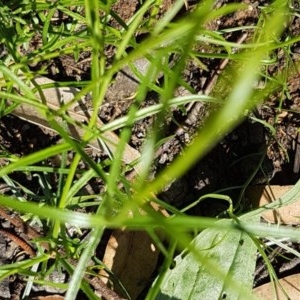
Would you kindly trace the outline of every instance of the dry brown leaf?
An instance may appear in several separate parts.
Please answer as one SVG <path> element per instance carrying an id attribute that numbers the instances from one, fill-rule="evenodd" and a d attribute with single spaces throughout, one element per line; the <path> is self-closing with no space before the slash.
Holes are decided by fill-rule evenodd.
<path id="1" fill-rule="evenodd" d="M 265 205 L 274 201 L 282 196 L 290 190 L 294 186 L 286 186 L 273 185 L 269 186 L 252 186 L 248 188 L 247 193 L 248 198 L 255 207 Z M 299 196 L 299 200 L 289 205 L 287 205 L 275 210 L 268 210 L 262 213 L 262 217 L 268 222 L 273 223 L 287 224 L 292 225 L 296 225 L 300 224 L 300 193 Z"/>
<path id="2" fill-rule="evenodd" d="M 159 251 L 153 243 L 149 235 L 144 231 L 130 231 L 124 228 L 125 229 L 117 229 L 113 231 L 106 247 L 103 262 L 113 273 L 120 281 L 126 289 L 132 300 L 136 299 L 139 295 L 151 282 L 152 275 L 157 265 L 159 255 Z M 144 208 L 149 209 L 167 218 L 169 215 L 167 211 L 154 202 L 150 202 L 145 204 Z M 108 274 L 102 269 L 99 274 L 103 276 L 103 281 L 107 283 Z M 164 233 L 157 231 L 156 233 L 161 240 L 164 240 Z M 140 208 L 139 212 L 142 216 L 146 214 L 146 210 Z M 116 292 L 122 292 L 117 289 L 116 287 Z M 132 217 L 131 212 L 128 217 Z"/>
<path id="3" fill-rule="evenodd" d="M 140 231 L 115 230 L 111 235 L 105 253 L 103 260 L 104 264 L 117 276 L 128 292 L 132 299 L 136 299 L 141 292 L 148 284 L 157 264 L 159 252 L 153 244 L 151 239 L 146 232 Z M 104 276 L 104 271 L 100 273 Z"/>
<path id="4" fill-rule="evenodd" d="M 258 287 L 253 290 L 255 297 L 256 295 L 259 299 L 270 300 L 276 299 L 281 300 L 291 299 L 292 300 L 296 299 L 300 299 L 300 274 L 294 274 L 281 279 L 279 281 L 286 293 L 287 293 L 288 297 L 284 294 L 280 288 L 279 284 L 276 285 L 275 289 L 271 282 Z"/>

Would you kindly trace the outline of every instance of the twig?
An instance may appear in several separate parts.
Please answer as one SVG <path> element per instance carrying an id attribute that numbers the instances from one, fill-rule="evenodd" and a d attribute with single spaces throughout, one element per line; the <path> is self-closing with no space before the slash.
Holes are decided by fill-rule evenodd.
<path id="1" fill-rule="evenodd" d="M 227 58 L 223 60 L 222 61 L 218 67 L 214 72 L 211 78 L 204 87 L 202 92 L 201 90 L 199 94 L 209 95 L 211 92 L 216 83 L 218 78 L 229 62 L 229 58 Z M 199 112 L 203 106 L 203 102 L 197 102 L 192 104 L 192 106 L 188 108 L 189 112 L 189 113 L 185 121 L 185 125 L 190 125 L 194 124 L 198 117 L 199 113 Z M 236 43 L 239 44 L 243 43 L 246 39 L 247 37 L 247 33 L 244 33 L 237 41 Z M 234 49 L 232 52 L 235 53 Z"/>
<path id="2" fill-rule="evenodd" d="M 0 234 L 6 237 L 12 241 L 23 250 L 32 257 L 35 256 L 35 252 L 31 246 L 25 241 L 21 238 L 15 234 L 5 229 L 0 229 Z"/>
<path id="3" fill-rule="evenodd" d="M 293 168 L 293 172 L 297 174 L 298 172 L 299 174 L 300 166 L 300 134 L 298 131 L 296 141 L 295 152 Z"/>
<path id="4" fill-rule="evenodd" d="M 32 227 L 25 222 L 17 215 L 11 216 L 6 209 L 0 206 L 0 217 L 1 217 L 11 223 L 12 225 L 23 233 L 28 241 L 44 237 Z M 120 297 L 105 284 L 99 277 L 95 277 L 91 279 L 84 275 L 84 279 L 100 294 L 107 300 L 124 300 Z M 5 229 L 0 229 L 0 234 L 6 237 L 18 245 L 22 249 L 32 257 L 36 255 L 35 251 L 29 243 L 20 237 L 13 233 Z M 0 186 L 1 193 L 10 189 L 7 185 Z M 42 243 L 42 247 L 47 251 L 51 250 L 47 243 Z"/>
<path id="5" fill-rule="evenodd" d="M 34 228 L 30 226 L 22 220 L 19 216 L 15 215 L 12 218 L 12 216 L 8 214 L 7 210 L 0 206 L 0 216 L 5 219 L 12 224 L 16 228 L 26 235 L 29 239 L 33 239 L 40 238 L 41 236 L 41 234 L 37 232 Z"/>
<path id="6" fill-rule="evenodd" d="M 95 276 L 93 279 L 84 278 L 101 294 L 102 298 L 103 297 L 107 300 L 126 300 L 125 298 L 121 298 L 117 293 L 107 287 L 107 286 L 100 278 Z"/>
<path id="7" fill-rule="evenodd" d="M 202 110 L 205 109 L 205 104 L 202 102 L 194 102 L 187 108 L 188 114 L 184 122 L 183 126 L 177 128 L 174 137 L 157 150 L 156 154 L 156 158 L 162 155 L 163 151 L 171 147 L 174 143 L 174 139 L 182 139 L 179 137 L 183 137 L 188 143 L 191 139 L 185 137 L 185 133 L 187 133 L 189 128 L 198 121 Z M 218 78 L 221 73 L 225 68 L 229 62 L 229 58 L 225 58 L 220 64 L 213 74 L 211 78 L 207 82 L 202 91 L 199 92 L 199 94 L 209 95 L 216 83 Z M 243 43 L 247 37 L 247 33 L 243 33 L 236 43 L 239 44 Z M 191 94 L 186 89 L 185 92 L 186 95 Z"/>

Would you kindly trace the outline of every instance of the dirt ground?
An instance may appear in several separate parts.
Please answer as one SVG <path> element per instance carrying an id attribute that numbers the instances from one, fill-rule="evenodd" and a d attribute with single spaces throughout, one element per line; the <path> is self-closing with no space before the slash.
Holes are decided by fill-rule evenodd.
<path id="1" fill-rule="evenodd" d="M 299 74 L 290 76 L 284 93 L 279 92 L 262 105 L 257 106 L 256 111 L 239 126 L 225 137 L 218 145 L 181 178 L 165 189 L 160 198 L 179 208 L 183 207 L 196 200 L 202 195 L 214 191 L 244 184 L 257 166 L 263 155 L 265 155 L 261 169 L 255 176 L 251 184 L 255 185 L 268 183 L 282 185 L 294 184 L 299 178 L 300 154 L 300 140 L 298 130 L 300 123 L 300 81 Z M 0 118 L 0 142 L 2 150 L 17 156 L 23 156 L 56 143 L 59 139 L 56 135 L 11 115 Z M 83 52 L 76 63 L 72 56 L 63 56 L 52 59 L 47 68 L 49 78 L 60 81 L 79 80 L 87 80 L 90 76 L 90 52 Z M 237 12 L 210 23 L 208 27 L 217 30 L 239 26 L 255 25 L 259 16 L 261 6 L 269 5 L 267 0 L 255 1 L 245 0 L 244 2 L 250 5 L 248 10 Z M 201 69 L 190 60 L 187 64 L 182 77 L 199 93 L 212 77 L 213 73 L 220 64 L 220 60 L 210 60 L 206 59 L 202 61 L 209 71 Z M 182 150 L 186 142 L 186 138 L 175 135 L 174 139 L 158 148 L 154 169 L 154 174 L 160 170 L 174 159 Z M 130 103 L 115 102 L 108 99 L 99 114 L 100 118 L 105 122 L 117 117 L 126 111 Z M 221 213 L 227 208 L 224 203 L 213 200 L 204 202 L 194 208 L 190 213 L 195 215 L 210 216 L 215 216 Z M 140 5 L 138 0 L 119 0 L 114 7 L 115 11 L 125 22 L 136 12 Z M 148 118 L 136 123 L 130 143 L 139 150 L 146 136 L 147 129 L 152 123 L 152 119 Z M 3 282 L 0 289 L 8 293 L 1 295 L 0 299 L 19 299 L 23 285 L 22 278 Z M 292 272 L 299 272 L 299 261 L 293 257 L 294 264 L 287 264 L 283 258 L 275 258 L 274 265 L 280 277 Z M 288 63 L 286 54 L 278 50 L 276 63 L 265 68 L 265 74 L 272 76 L 281 72 Z M 0 236 L 0 246 L 6 250 L 0 251 L 0 258 L 4 264 L 15 258 L 15 248 L 12 243 L 6 244 L 5 239 Z M 13 178 L 28 188 L 38 195 L 39 191 L 37 182 L 38 178 L 15 173 Z M 300 19 L 295 15 L 291 20 L 286 29 L 285 35 L 294 36 L 300 36 Z M 199 114 L 197 121 L 189 127 L 185 133 L 190 138 L 194 135 L 196 130 L 201 124 L 201 120 L 207 112 L 205 107 Z M 262 262 L 258 261 L 255 281 L 257 285 L 268 280 L 266 272 L 262 266 Z M 295 43 L 290 50 L 290 61 L 299 62 L 300 56 L 300 43 Z M 170 119 L 166 126 L 166 135 L 172 135 L 179 126 Z M 261 123 L 255 122 L 254 117 L 273 125 L 276 130 L 275 136 Z M 172 115 L 177 122 L 183 124 L 186 118 L 179 110 L 175 110 Z M 157 96 L 154 92 L 150 92 L 143 106 L 150 105 L 157 101 Z M 101 189 L 101 182 L 94 181 L 87 187 L 87 191 L 92 190 L 99 193 Z M 160 11 L 161 16 L 172 5 L 172 0 L 165 0 Z M 236 41 L 241 37 L 237 34 L 228 33 L 226 39 Z M 240 190 L 235 190 L 228 193 L 234 200 L 239 194 Z M 233 1 L 216 1 L 217 7 Z M 188 1 L 191 10 L 197 1 Z M 107 49 L 107 55 L 112 57 L 113 49 Z M 42 65 L 35 65 L 31 69 L 38 69 Z M 119 26 L 116 21 L 112 21 L 112 26 Z M 245 199 L 244 207 L 251 206 Z M 185 14 L 187 10 L 183 9 L 179 14 Z M 54 184 L 58 178 L 52 178 Z M 295 243 L 293 247 L 299 250 Z M 45 293 L 55 293 L 53 290 Z M 296 0 L 293 5 L 298 5 Z M 95 159 L 96 155 L 90 154 Z M 9 225 L 2 223 L 4 227 Z"/>

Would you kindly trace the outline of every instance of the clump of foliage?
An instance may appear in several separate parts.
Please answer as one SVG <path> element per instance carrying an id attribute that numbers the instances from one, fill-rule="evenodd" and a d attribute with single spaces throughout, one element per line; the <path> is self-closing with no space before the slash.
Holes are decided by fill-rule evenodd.
<path id="1" fill-rule="evenodd" d="M 45 74 L 48 60 L 71 53 L 76 59 L 82 51 L 91 51 L 91 77 L 89 81 L 60 83 L 60 86 L 77 87 L 81 89 L 81 96 L 91 93 L 93 110 L 82 141 L 75 141 L 70 138 L 66 129 L 55 122 L 55 112 L 46 106 L 40 106 L 46 117 L 64 139 L 61 143 L 19 158 L 3 150 L 1 156 L 9 162 L 0 172 L 0 177 L 12 187 L 18 184 L 9 176 L 16 171 L 39 175 L 44 197 L 38 201 L 28 188 L 22 187 L 27 195 L 0 196 L 0 204 L 26 214 L 35 214 L 47 224 L 48 231 L 46 239 L 56 252 L 62 244 L 66 252 L 79 258 L 76 266 L 70 265 L 66 259 L 56 254 L 57 265 L 65 269 L 72 277 L 69 283 L 56 285 L 67 290 L 66 299 L 75 299 L 80 289 L 91 299 L 96 298 L 89 287 L 82 282 L 88 263 L 107 228 L 122 228 L 144 230 L 159 240 L 154 230 L 158 228 L 168 236 L 169 247 L 158 245 L 165 257 L 156 279 L 150 288 L 146 299 L 169 299 L 173 297 L 180 299 L 218 299 L 225 296 L 229 299 L 238 299 L 242 290 L 243 299 L 251 299 L 252 276 L 255 265 L 255 254 L 258 249 L 265 258 L 264 249 L 258 237 L 288 237 L 299 240 L 299 232 L 291 228 L 265 226 L 259 223 L 260 211 L 278 206 L 280 201 L 237 217 L 231 199 L 223 195 L 208 195 L 229 202 L 228 219 L 220 220 L 190 216 L 164 203 L 155 197 L 164 187 L 184 174 L 188 170 L 229 132 L 242 121 L 257 104 L 262 102 L 276 89 L 284 85 L 282 76 L 267 81 L 263 90 L 254 89 L 253 82 L 259 79 L 264 62 L 277 50 L 295 43 L 297 39 L 281 40 L 281 34 L 292 13 L 287 1 L 276 1 L 262 9 L 263 13 L 257 25 L 252 28 L 251 35 L 246 45 L 227 42 L 220 34 L 206 28 L 207 23 L 240 9 L 246 9 L 244 4 L 232 4 L 213 9 L 213 1 L 202 1 L 179 19 L 173 19 L 184 6 L 184 1 L 176 1 L 160 20 L 156 18 L 161 0 L 144 1 L 132 18 L 126 23 L 112 11 L 113 1 L 67 1 L 24 1 L 1 2 L 0 15 L 0 40 L 6 52 L 0 67 L 2 88 L 0 92 L 2 115 L 8 114 L 20 103 L 35 105 L 38 101 L 28 82 L 39 74 Z M 142 57 L 147 57 L 150 62 L 149 70 L 142 76 L 134 101 L 125 118 L 119 123 L 107 124 L 102 130 L 110 130 L 115 124 L 122 129 L 116 151 L 109 161 L 94 162 L 83 152 L 87 141 L 100 133 L 95 125 L 97 121 L 97 112 L 114 77 L 123 67 Z M 160 123 L 169 112 L 170 106 L 196 101 L 210 101 L 217 103 L 193 140 L 179 156 L 153 179 L 144 184 L 149 175 L 156 148 L 160 143 Z M 174 99 L 174 89 L 183 84 L 181 75 L 188 60 L 200 60 L 204 57 L 219 58 L 231 60 L 231 68 L 223 71 L 230 80 L 231 87 L 225 94 L 215 92 L 212 99 L 199 94 Z M 156 120 L 142 150 L 142 172 L 133 181 L 127 180 L 125 174 L 131 168 L 122 163 L 123 153 L 131 135 L 132 126 L 139 117 L 137 108 L 144 101 L 149 88 L 159 93 L 160 105 L 154 110 L 145 110 L 145 115 L 156 113 Z M 48 272 L 47 262 L 51 259 L 51 254 L 42 254 L 43 250 L 37 257 L 9 266 L 1 266 L 1 279 L 15 273 L 34 278 L 41 284 L 50 284 L 43 279 Z M 79 198 L 78 193 L 89 179 L 100 176 L 105 186 L 103 194 Z M 89 242 L 79 246 L 77 239 L 68 239 L 65 228 L 66 224 L 81 228 L 91 228 Z M 152 200 L 171 212 L 171 216 L 167 218 L 152 210 L 143 215 L 137 214 L 128 218 L 129 212 L 137 212 Z M 45 166 L 44 161 L 56 155 L 62 155 L 61 166 L 55 169 Z M 215 49 L 215 53 L 195 53 L 194 49 L 201 43 L 205 43 Z M 57 187 L 48 188 L 47 183 L 47 174 L 55 172 L 59 178 Z M 297 183 L 289 195 L 281 199 L 281 205 L 294 201 L 299 188 Z M 107 61 L 105 51 L 109 47 L 116 49 L 112 63 Z M 66 152 L 72 150 L 76 153 L 70 165 L 66 166 Z M 76 210 L 83 206 L 93 206 L 93 213 L 81 213 Z M 183 254 L 175 259 L 177 265 L 171 270 L 176 249 L 184 249 Z M 155 80 L 159 73 L 164 73 L 164 86 L 159 86 Z M 88 168 L 79 175 L 78 164 L 83 160 Z M 167 62 L 173 54 L 178 58 L 170 70 Z M 147 33 L 146 38 L 139 42 L 135 39 L 139 33 Z M 110 25 L 111 18 L 120 23 L 117 28 Z M 38 271 L 28 271 L 37 264 L 41 265 Z M 55 21 L 62 13 L 65 19 L 61 22 Z M 192 232 L 199 233 L 194 240 L 190 237 Z M 31 66 L 42 65 L 37 72 Z M 34 42 L 40 43 L 38 47 L 31 48 Z M 20 76 L 20 72 L 25 73 L 26 80 Z M 246 28 L 234 28 L 241 31 Z"/>

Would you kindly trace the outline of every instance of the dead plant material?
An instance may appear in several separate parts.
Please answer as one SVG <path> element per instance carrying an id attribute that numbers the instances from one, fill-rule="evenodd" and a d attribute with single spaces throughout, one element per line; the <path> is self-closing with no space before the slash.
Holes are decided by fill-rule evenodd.
<path id="1" fill-rule="evenodd" d="M 255 207 L 259 206 L 260 207 L 268 204 L 278 199 L 290 190 L 294 186 L 286 185 L 288 186 L 271 185 L 269 186 L 250 186 L 247 191 L 247 197 Z M 299 196 L 299 200 L 291 204 L 283 206 L 277 209 L 271 210 L 267 210 L 262 213 L 262 218 L 266 221 L 270 223 L 282 224 L 291 225 L 300 225 L 300 194 Z"/>
<path id="2" fill-rule="evenodd" d="M 300 274 L 295 274 L 286 277 L 279 280 L 279 283 L 275 283 L 275 287 L 271 282 L 260 286 L 254 289 L 254 295 L 258 297 L 260 299 L 269 300 L 278 299 L 276 300 L 296 299 L 300 299 L 300 287 L 299 289 Z"/>
<path id="3" fill-rule="evenodd" d="M 142 231 L 114 230 L 107 245 L 103 262 L 112 272 L 115 276 L 116 275 L 131 297 L 131 299 L 137 299 L 138 295 L 148 286 L 152 275 L 156 267 L 158 260 L 159 252 L 146 232 Z M 108 274 L 102 269 L 101 274 L 106 277 Z"/>

